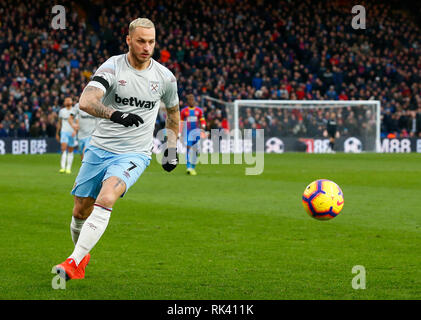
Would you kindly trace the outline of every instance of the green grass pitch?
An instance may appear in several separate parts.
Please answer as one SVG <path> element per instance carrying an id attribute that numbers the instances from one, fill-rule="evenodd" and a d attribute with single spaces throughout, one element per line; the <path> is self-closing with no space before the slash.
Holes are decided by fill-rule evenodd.
<path id="1" fill-rule="evenodd" d="M 266 155 L 263 175 L 245 176 L 245 168 L 249 165 L 199 165 L 197 177 L 186 176 L 183 164 L 170 174 L 164 172 L 155 159 L 125 197 L 116 203 L 107 230 L 95 248 L 84 279 L 68 281 L 65 290 L 53 290 L 51 268 L 65 259 L 73 250 L 69 227 L 74 202 L 70 194 L 81 160 L 76 154 L 72 175 L 59 175 L 59 154 L 26 156 L 0 155 L 0 299 L 274 299 L 421 299 L 421 293 L 421 154 L 327 154 L 292 154 Z M 301 201 L 302 192 L 309 183 L 319 178 L 331 179 L 341 186 L 345 200 L 344 209 L 338 217 L 328 222 L 314 220 L 305 213 Z M 366 271 L 366 289 L 354 290 L 351 284 L 353 278 L 352 267 L 362 264 Z"/>

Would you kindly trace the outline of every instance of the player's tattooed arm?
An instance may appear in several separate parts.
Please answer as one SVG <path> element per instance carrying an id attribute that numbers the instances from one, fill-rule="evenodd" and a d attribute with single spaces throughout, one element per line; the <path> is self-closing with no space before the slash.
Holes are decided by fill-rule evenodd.
<path id="1" fill-rule="evenodd" d="M 86 86 L 81 96 L 79 101 L 80 109 L 96 117 L 110 119 L 111 115 L 115 110 L 106 106 L 101 103 L 101 100 L 104 94 L 104 93 L 101 89 L 91 86 Z"/>
<path id="2" fill-rule="evenodd" d="M 167 115 L 166 123 L 167 139 L 168 147 L 171 148 L 176 148 L 177 144 L 177 138 L 179 130 L 180 114 L 179 109 L 179 105 L 176 105 L 175 107 L 169 108 L 166 109 Z"/>

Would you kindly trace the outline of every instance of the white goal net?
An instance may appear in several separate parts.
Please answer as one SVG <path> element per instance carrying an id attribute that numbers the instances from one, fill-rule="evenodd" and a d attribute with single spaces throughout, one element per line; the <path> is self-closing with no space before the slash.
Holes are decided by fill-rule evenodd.
<path id="1" fill-rule="evenodd" d="M 226 102 L 207 96 L 202 96 L 202 105 L 209 109 L 221 109 L 236 144 L 242 137 L 242 132 L 246 129 L 264 129 L 265 151 L 279 153 L 291 151 L 304 151 L 312 153 L 323 153 L 335 151 L 344 152 L 380 152 L 380 101 L 374 100 L 252 100 L 235 100 L 231 102 Z M 332 148 L 330 142 L 334 143 Z"/>

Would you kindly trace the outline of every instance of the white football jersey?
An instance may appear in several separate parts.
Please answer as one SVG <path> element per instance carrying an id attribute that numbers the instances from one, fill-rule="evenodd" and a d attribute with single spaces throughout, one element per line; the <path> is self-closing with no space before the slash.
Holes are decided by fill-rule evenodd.
<path id="1" fill-rule="evenodd" d="M 74 130 L 68 121 L 70 115 L 74 115 L 74 110 L 72 106 L 70 109 L 68 109 L 64 107 L 65 108 L 60 109 L 58 116 L 59 117 L 59 121 L 61 121 L 61 132 L 71 132 L 71 134 Z"/>
<path id="2" fill-rule="evenodd" d="M 90 137 L 94 131 L 96 127 L 97 123 L 99 119 L 87 113 L 79 108 L 79 103 L 77 103 L 74 107 L 74 117 L 79 120 L 78 140 L 79 139 L 84 139 Z"/>
<path id="3" fill-rule="evenodd" d="M 150 156 L 153 146 L 153 134 L 161 99 L 167 108 L 176 107 L 179 103 L 176 78 L 169 69 L 152 59 L 148 68 L 140 71 L 132 67 L 127 58 L 127 54 L 122 54 L 110 58 L 100 66 L 87 85 L 102 89 L 104 93 L 102 101 L 104 105 L 125 113 L 134 113 L 141 117 L 144 123 L 137 126 L 126 127 L 107 119 L 100 119 L 92 136 L 90 143 L 95 146 L 114 153 L 142 153 Z"/>

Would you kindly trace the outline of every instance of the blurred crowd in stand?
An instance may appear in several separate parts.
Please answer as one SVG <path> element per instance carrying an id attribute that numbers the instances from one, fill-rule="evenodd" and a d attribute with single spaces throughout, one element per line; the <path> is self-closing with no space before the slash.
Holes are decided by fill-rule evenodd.
<path id="1" fill-rule="evenodd" d="M 413 12 L 398 2 L 361 1 L 370 17 L 366 19 L 366 29 L 353 29 L 351 7 L 347 1 L 282 0 L 278 1 L 227 0 L 223 1 L 188 0 L 174 1 L 91 1 L 83 2 L 65 1 L 61 3 L 66 9 L 66 28 L 54 30 L 51 25 L 51 3 L 47 1 L 0 0 L 0 137 L 55 137 L 58 110 L 62 107 L 64 97 L 71 96 L 76 103 L 83 89 L 96 69 L 111 56 L 127 52 L 125 39 L 130 21 L 138 17 L 148 17 L 156 24 L 157 42 L 154 59 L 167 66 L 177 77 L 181 107 L 185 105 L 185 94 L 193 91 L 199 106 L 203 107 L 207 122 L 207 129 L 229 128 L 232 114 L 225 106 L 202 98 L 208 96 L 228 102 L 238 99 L 327 100 L 381 100 L 381 131 L 383 137 L 421 137 L 421 31 Z M 270 135 L 322 136 L 325 122 L 332 109 L 292 110 L 246 107 L 240 112 L 240 128 L 263 128 Z M 350 135 L 361 130 L 374 130 L 374 108 L 335 108 L 339 135 Z M 156 128 L 162 127 L 165 120 L 165 112 L 160 112 Z"/>

